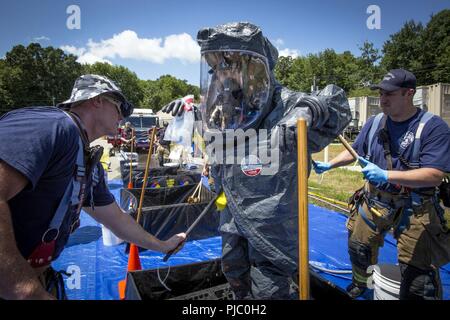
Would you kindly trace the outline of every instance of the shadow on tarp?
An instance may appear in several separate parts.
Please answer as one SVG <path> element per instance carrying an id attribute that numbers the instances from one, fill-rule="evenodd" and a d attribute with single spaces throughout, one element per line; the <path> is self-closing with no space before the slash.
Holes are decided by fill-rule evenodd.
<path id="1" fill-rule="evenodd" d="M 70 237 L 65 247 L 67 248 L 73 246 L 82 244 L 86 244 L 97 241 L 98 240 L 102 237 L 102 231 L 101 227 L 93 226 L 85 226 L 77 229 Z"/>
<path id="2" fill-rule="evenodd" d="M 119 189 L 123 188 L 123 184 L 121 183 L 112 183 L 108 184 L 108 186 L 110 189 L 111 190 L 115 189 Z"/>

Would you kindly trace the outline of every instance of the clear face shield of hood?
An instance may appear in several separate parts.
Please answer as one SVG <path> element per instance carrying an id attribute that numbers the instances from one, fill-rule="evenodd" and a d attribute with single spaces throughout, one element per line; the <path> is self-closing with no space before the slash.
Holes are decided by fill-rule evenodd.
<path id="1" fill-rule="evenodd" d="M 201 80 L 200 89 L 201 101 L 200 108 L 204 125 L 206 130 L 216 130 L 223 131 L 229 129 L 241 129 L 245 130 L 252 127 L 255 122 L 260 118 L 264 107 L 268 102 L 270 91 L 270 81 L 268 63 L 265 57 L 246 51 L 207 51 L 202 53 L 201 68 Z"/>

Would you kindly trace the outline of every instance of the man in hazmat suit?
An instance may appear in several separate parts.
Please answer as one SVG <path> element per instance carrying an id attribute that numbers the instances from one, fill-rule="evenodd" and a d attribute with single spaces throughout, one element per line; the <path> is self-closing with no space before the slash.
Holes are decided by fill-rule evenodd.
<path id="1" fill-rule="evenodd" d="M 307 119 L 308 131 L 308 155 L 321 150 L 340 134 L 351 119 L 350 109 L 344 91 L 335 85 L 329 85 L 319 92 L 310 95 L 300 92 L 295 92 L 283 87 L 276 82 L 273 71 L 278 58 L 277 50 L 262 33 L 259 27 L 249 23 L 229 23 L 215 27 L 201 29 L 198 33 L 197 40 L 201 48 L 201 101 L 199 106 L 207 143 L 213 135 L 214 141 L 208 143 L 215 151 L 215 155 L 209 155 L 211 176 L 215 179 L 216 191 L 223 191 L 227 200 L 226 208 L 220 213 L 220 230 L 222 237 L 222 269 L 237 299 L 296 299 L 297 294 L 292 285 L 298 271 L 298 236 L 296 119 L 301 118 Z M 184 112 L 183 98 L 167 104 L 162 110 L 178 116 Z M 244 146 L 246 139 L 235 138 L 243 131 L 250 141 L 258 141 L 257 152 L 252 152 L 252 146 Z M 236 152 L 244 156 L 231 157 L 234 161 L 230 163 L 230 155 Z M 223 157 L 217 156 L 222 145 L 225 150 Z M 233 132 L 237 133 L 231 140 L 228 135 Z M 263 156 L 268 152 L 270 157 Z M 263 148 L 269 144 L 268 150 Z"/>

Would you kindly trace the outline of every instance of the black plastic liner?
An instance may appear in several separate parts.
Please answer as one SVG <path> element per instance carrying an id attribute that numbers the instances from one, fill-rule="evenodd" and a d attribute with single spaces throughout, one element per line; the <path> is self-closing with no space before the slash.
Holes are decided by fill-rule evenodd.
<path id="1" fill-rule="evenodd" d="M 335 284 L 328 280 L 324 278 L 318 273 L 310 269 L 310 288 L 311 296 L 314 300 L 335 301 L 345 301 L 352 300 L 348 294 L 342 289 Z"/>
<path id="2" fill-rule="evenodd" d="M 160 176 L 178 175 L 179 167 L 158 167 L 156 168 L 151 168 L 149 171 L 149 177 Z M 120 169 L 122 180 L 125 186 L 128 185 L 129 180 L 130 166 L 129 161 L 121 160 L 120 163 Z M 137 168 L 133 167 L 132 178 L 134 184 L 137 181 L 142 181 L 144 176 L 144 169 L 140 163 Z"/>
<path id="3" fill-rule="evenodd" d="M 165 285 L 172 290 L 168 291 L 159 280 L 157 270 L 146 270 L 129 272 L 127 277 L 126 300 L 164 300 L 191 293 L 207 288 L 218 286 L 227 282 L 221 270 L 221 259 L 217 259 L 208 261 L 183 265 L 167 268 L 163 268 L 159 270 L 161 280 L 165 278 L 169 271 L 169 275 L 165 281 Z"/>
<path id="4" fill-rule="evenodd" d="M 147 188 L 151 189 L 164 187 L 179 186 L 198 183 L 200 180 L 200 174 L 192 172 L 184 171 L 180 171 L 175 175 L 164 175 L 160 176 L 153 173 L 148 179 Z M 139 173 L 133 177 L 133 184 L 134 188 L 141 188 L 143 181 L 144 177 L 144 173 Z"/>
<path id="5" fill-rule="evenodd" d="M 226 279 L 222 272 L 220 259 L 216 259 L 203 262 L 181 265 L 169 268 L 160 268 L 159 273 L 161 279 L 166 279 L 163 285 L 158 278 L 158 271 L 157 269 L 128 272 L 127 277 L 126 300 L 153 300 L 176 299 L 181 297 L 186 300 L 193 300 L 209 298 L 213 300 L 220 299 L 231 299 L 230 295 L 226 293 L 226 289 L 224 288 L 227 283 Z M 314 271 L 310 270 L 310 279 L 311 297 L 315 300 L 337 301 L 352 300 L 343 290 L 324 278 Z M 204 295 L 205 290 L 216 294 Z M 167 290 L 166 287 L 172 290 Z"/>
<path id="6" fill-rule="evenodd" d="M 144 229 L 161 240 L 166 240 L 178 233 L 185 232 L 189 227 L 197 218 L 213 198 L 215 194 L 207 190 L 203 190 L 204 200 L 199 203 L 191 204 L 187 203 L 188 198 L 191 196 L 197 184 L 188 184 L 190 185 L 176 186 L 169 188 L 145 189 L 141 219 L 140 223 Z M 219 225 L 219 214 L 213 205 L 210 210 L 200 221 L 188 236 L 187 241 L 209 238 L 219 235 L 218 229 Z M 127 211 L 127 202 L 133 202 L 136 209 L 140 197 L 141 189 L 134 188 L 129 190 L 123 189 L 121 196 L 121 206 Z M 136 219 L 137 215 L 137 211 L 131 213 Z M 125 200 L 130 197 L 131 193 L 133 200 Z"/>

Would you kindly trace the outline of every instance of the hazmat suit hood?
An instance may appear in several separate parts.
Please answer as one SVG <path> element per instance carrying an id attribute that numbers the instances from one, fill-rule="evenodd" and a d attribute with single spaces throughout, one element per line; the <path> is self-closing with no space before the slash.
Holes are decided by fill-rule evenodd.
<path id="1" fill-rule="evenodd" d="M 201 100 L 200 109 L 206 130 L 217 129 L 221 131 L 228 129 L 244 129 L 257 128 L 262 121 L 272 108 L 272 97 L 277 84 L 272 73 L 278 58 L 278 51 L 262 33 L 260 28 L 248 22 L 233 22 L 210 28 L 203 28 L 198 32 L 197 41 L 201 48 L 202 59 L 201 78 Z M 234 75 L 220 81 L 218 74 L 225 69 Z M 227 108 L 227 104 L 233 105 Z"/>

